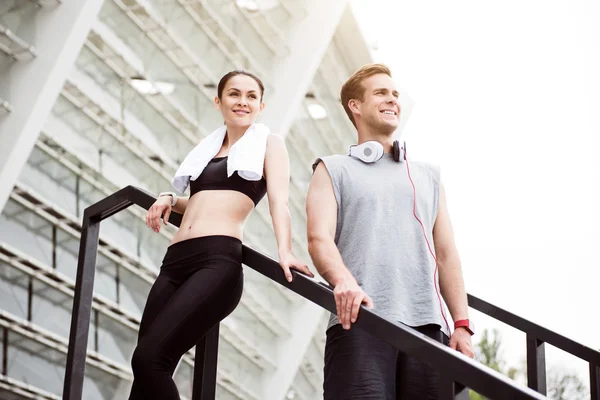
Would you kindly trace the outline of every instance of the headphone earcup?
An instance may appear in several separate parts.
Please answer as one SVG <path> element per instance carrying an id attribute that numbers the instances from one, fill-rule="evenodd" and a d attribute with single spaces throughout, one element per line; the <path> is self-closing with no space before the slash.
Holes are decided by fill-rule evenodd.
<path id="1" fill-rule="evenodd" d="M 362 161 L 366 163 L 372 163 L 377 161 L 382 158 L 384 154 L 384 150 L 382 145 L 375 141 L 368 141 L 358 145 L 354 145 L 350 146 L 349 151 L 349 155 Z"/>
<path id="2" fill-rule="evenodd" d="M 400 162 L 401 152 L 399 141 L 397 141 L 397 140 L 393 142 L 393 157 L 394 161 L 399 162 Z"/>

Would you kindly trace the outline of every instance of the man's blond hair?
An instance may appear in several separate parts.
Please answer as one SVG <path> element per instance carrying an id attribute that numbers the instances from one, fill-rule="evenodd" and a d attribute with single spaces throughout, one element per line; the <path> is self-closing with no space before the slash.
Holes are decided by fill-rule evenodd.
<path id="1" fill-rule="evenodd" d="M 377 74 L 387 74 L 390 78 L 392 77 L 390 69 L 385 64 L 366 64 L 358 70 L 346 81 L 342 87 L 340 95 L 342 104 L 346 113 L 351 121 L 356 127 L 356 123 L 348 104 L 351 99 L 361 100 L 362 102 L 364 96 L 365 88 L 362 84 L 363 80 Z"/>

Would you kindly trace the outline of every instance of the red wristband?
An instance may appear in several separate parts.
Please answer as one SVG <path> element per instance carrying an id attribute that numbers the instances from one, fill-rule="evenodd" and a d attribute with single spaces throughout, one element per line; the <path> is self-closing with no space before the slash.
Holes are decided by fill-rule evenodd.
<path id="1" fill-rule="evenodd" d="M 472 336 L 473 334 L 474 336 L 475 330 L 473 322 L 468 319 L 462 319 L 464 320 L 459 320 L 455 321 L 454 326 L 455 329 L 460 328 L 465 328 Z"/>

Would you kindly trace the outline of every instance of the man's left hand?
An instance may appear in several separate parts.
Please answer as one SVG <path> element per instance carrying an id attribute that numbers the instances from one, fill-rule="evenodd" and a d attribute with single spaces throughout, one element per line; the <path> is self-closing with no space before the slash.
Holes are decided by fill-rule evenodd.
<path id="1" fill-rule="evenodd" d="M 469 357 L 472 358 L 475 356 L 472 350 L 471 335 L 465 328 L 460 327 L 456 329 L 451 336 L 449 345 L 452 349 L 456 350 Z"/>

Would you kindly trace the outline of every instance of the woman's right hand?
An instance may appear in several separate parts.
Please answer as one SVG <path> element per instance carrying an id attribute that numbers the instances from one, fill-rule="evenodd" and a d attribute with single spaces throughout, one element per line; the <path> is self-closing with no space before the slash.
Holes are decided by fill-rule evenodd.
<path id="1" fill-rule="evenodd" d="M 146 218 L 146 225 L 154 231 L 158 233 L 160 230 L 160 221 L 162 215 L 165 226 L 167 224 L 172 209 L 171 202 L 171 196 L 160 196 L 150 208 L 147 213 Z"/>

